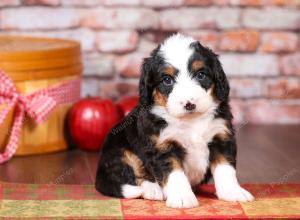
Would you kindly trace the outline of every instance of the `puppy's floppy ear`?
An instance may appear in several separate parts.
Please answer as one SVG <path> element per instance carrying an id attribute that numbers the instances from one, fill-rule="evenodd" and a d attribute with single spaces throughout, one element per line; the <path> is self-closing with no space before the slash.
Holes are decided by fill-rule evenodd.
<path id="1" fill-rule="evenodd" d="M 151 103 L 152 93 L 152 92 L 151 75 L 152 70 L 151 65 L 151 57 L 149 58 L 145 58 L 142 65 L 141 70 L 141 75 L 139 83 L 139 89 L 140 99 L 140 103 L 143 105 L 148 105 Z"/>
<path id="2" fill-rule="evenodd" d="M 214 55 L 214 63 L 213 68 L 215 79 L 215 93 L 217 97 L 220 101 L 227 101 L 229 96 L 230 86 L 224 71 L 220 62 L 217 55 L 215 53 Z"/>
<path id="3" fill-rule="evenodd" d="M 230 88 L 227 78 L 220 62 L 218 58 L 218 55 L 216 54 L 210 49 L 201 45 L 200 42 L 195 42 L 196 46 L 196 48 L 199 52 L 201 54 L 204 56 L 205 60 L 212 70 L 212 76 L 215 83 L 215 94 L 218 99 L 222 102 L 228 100 Z"/>
<path id="4" fill-rule="evenodd" d="M 141 69 L 141 75 L 139 84 L 140 102 L 143 105 L 149 105 L 153 103 L 152 95 L 155 85 L 155 78 L 158 74 L 158 68 L 163 62 L 163 60 L 158 53 L 160 48 L 160 45 L 152 51 L 150 57 L 144 59 Z"/>

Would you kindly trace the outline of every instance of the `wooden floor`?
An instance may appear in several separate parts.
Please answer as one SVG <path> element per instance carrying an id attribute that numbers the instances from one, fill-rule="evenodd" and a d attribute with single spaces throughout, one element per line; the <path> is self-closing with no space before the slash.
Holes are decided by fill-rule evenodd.
<path id="1" fill-rule="evenodd" d="M 237 126 L 238 156 L 238 163 L 237 167 L 239 180 L 243 183 L 300 183 L 300 125 L 294 126 L 261 126 L 247 125 L 245 126 Z M 14 158 L 6 164 L 0 165 L 0 181 L 28 183 L 43 183 L 48 184 L 52 183 L 59 184 L 92 184 L 95 179 L 95 175 L 98 158 L 98 154 L 76 150 L 56 153 L 45 155 Z"/>

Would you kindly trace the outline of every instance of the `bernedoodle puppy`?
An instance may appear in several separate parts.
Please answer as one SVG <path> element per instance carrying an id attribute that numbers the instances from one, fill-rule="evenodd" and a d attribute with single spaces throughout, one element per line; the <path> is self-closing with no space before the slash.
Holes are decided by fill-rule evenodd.
<path id="1" fill-rule="evenodd" d="M 250 201 L 254 199 L 252 195 L 238 184 L 236 173 L 236 143 L 229 102 L 229 86 L 228 81 L 216 54 L 192 38 L 178 34 L 168 38 L 153 51 L 150 57 L 144 59 L 139 87 L 140 97 L 139 104 L 127 117 L 111 130 L 103 146 L 96 177 L 96 189 L 104 195 L 125 198 L 142 198 L 152 200 L 166 200 L 167 207 L 180 208 L 189 208 L 198 206 L 198 201 L 191 187 L 207 181 L 213 175 L 217 195 L 219 199 L 229 201 Z"/>

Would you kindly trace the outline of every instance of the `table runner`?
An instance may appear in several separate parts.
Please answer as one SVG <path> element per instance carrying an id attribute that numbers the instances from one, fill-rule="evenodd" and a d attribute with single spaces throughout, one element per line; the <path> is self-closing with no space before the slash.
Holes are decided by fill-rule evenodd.
<path id="1" fill-rule="evenodd" d="M 300 184 L 247 184 L 243 186 L 252 193 L 257 199 L 253 202 L 247 203 L 218 201 L 214 193 L 215 190 L 213 185 L 203 185 L 198 188 L 197 196 L 200 202 L 200 207 L 189 209 L 177 209 L 167 208 L 164 202 L 139 199 L 119 199 L 103 196 L 96 192 L 92 185 L 66 185 L 44 184 L 24 184 L 6 183 L 0 182 L 0 218 L 18 219 L 22 218 L 35 219 L 201 219 L 210 219 L 233 218 L 239 219 L 256 218 L 300 218 Z"/>

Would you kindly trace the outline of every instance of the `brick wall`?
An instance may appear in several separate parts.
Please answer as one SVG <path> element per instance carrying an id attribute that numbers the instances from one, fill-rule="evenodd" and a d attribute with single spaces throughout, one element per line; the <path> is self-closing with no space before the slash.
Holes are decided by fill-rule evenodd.
<path id="1" fill-rule="evenodd" d="M 82 43 L 83 55 L 85 66 L 83 88 L 83 95 L 99 95 L 116 98 L 122 94 L 136 93 L 141 60 L 163 39 L 167 36 L 178 31 L 191 35 L 219 53 L 226 72 L 230 78 L 232 103 L 236 122 L 245 123 L 300 123 L 300 0 L 22 0 L 0 0 L 0 33 L 58 37 L 75 39 Z"/>

